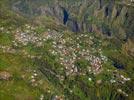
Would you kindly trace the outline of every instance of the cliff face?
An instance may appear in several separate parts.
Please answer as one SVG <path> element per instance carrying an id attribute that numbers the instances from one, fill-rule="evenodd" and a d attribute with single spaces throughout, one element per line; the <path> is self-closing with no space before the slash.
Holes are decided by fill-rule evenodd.
<path id="1" fill-rule="evenodd" d="M 38 2 L 33 0 L 25 0 L 21 1 L 15 2 L 13 6 L 14 10 L 18 11 L 25 15 L 30 16 L 35 16 L 44 15 L 53 17 L 57 19 L 57 21 L 63 24 L 75 32 L 93 32 L 102 33 L 109 37 L 114 36 L 125 41 L 129 38 L 131 38 L 133 41 L 134 34 L 133 36 L 134 30 L 134 19 L 133 21 L 134 13 L 134 5 L 131 1 L 127 0 L 109 0 L 111 1 L 105 0 L 79 0 L 75 1 L 67 0 L 63 1 L 57 0 L 58 1 L 52 0 L 47 1 L 38 0 Z"/>

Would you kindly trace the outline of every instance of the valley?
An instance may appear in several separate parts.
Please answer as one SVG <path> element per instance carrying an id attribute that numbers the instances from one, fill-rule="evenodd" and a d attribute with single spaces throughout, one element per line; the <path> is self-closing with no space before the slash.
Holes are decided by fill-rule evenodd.
<path id="1" fill-rule="evenodd" d="M 76 1 L 68 0 L 1 0 L 0 3 L 1 8 L 0 11 L 0 100 L 133 100 L 134 94 L 134 57 L 134 22 L 133 18 L 134 16 L 134 2 L 127 0 L 74 0 Z"/>

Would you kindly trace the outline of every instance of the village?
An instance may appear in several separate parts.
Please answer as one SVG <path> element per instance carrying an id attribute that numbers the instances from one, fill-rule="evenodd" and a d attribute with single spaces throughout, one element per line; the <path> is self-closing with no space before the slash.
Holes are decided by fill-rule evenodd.
<path id="1" fill-rule="evenodd" d="M 38 63 L 37 61 L 42 61 L 43 57 L 46 57 L 48 61 L 49 60 L 49 56 L 44 55 L 42 48 L 46 48 L 44 52 L 48 52 L 51 56 L 54 56 L 56 63 L 58 63 L 60 67 L 61 68 L 56 68 L 54 65 L 51 69 L 51 64 L 48 64 L 48 66 L 41 67 L 40 70 L 37 70 L 39 66 L 37 65 L 36 64 L 36 69 L 28 71 L 27 69 L 23 76 L 23 73 L 21 76 L 22 79 L 27 82 L 31 84 L 31 86 L 41 88 L 43 87 L 41 87 L 44 83 L 42 78 L 41 80 L 41 72 L 46 73 L 44 74 L 45 76 L 50 78 L 50 82 L 51 82 L 51 78 L 57 82 L 65 87 L 68 87 L 68 85 L 62 83 L 66 82 L 66 78 L 79 76 L 80 77 L 84 77 L 88 80 L 85 80 L 90 83 L 94 82 L 97 84 L 103 84 L 104 80 L 100 78 L 95 81 L 93 77 L 91 76 L 97 77 L 101 74 L 106 73 L 110 74 L 110 79 L 104 81 L 111 83 L 109 84 L 119 84 L 124 85 L 127 81 L 131 81 L 131 78 L 130 78 L 118 73 L 118 70 L 113 68 L 109 69 L 104 67 L 104 65 L 111 61 L 103 54 L 103 48 L 101 47 L 102 43 L 102 40 L 97 38 L 94 34 L 84 34 L 86 33 L 80 34 L 75 34 L 70 32 L 60 33 L 54 30 L 49 29 L 46 31 L 39 33 L 37 31 L 38 27 L 34 27 L 26 24 L 23 29 L 24 30 L 20 29 L 15 30 L 10 33 L 9 31 L 5 32 L 3 27 L 0 28 L 2 32 L 4 32 L 7 34 L 13 34 L 13 37 L 10 45 L 0 45 L 0 50 L 2 54 L 16 54 L 20 55 L 26 59 L 30 59 Z M 0 79 L 5 80 L 12 80 L 14 76 L 10 73 L 7 71 L 1 71 L 0 74 Z M 53 99 L 54 100 L 62 100 L 65 98 L 65 94 L 64 96 L 60 94 L 59 96 L 54 94 Z M 129 95 L 121 89 L 117 87 L 117 91 L 125 96 Z M 42 93 L 40 96 L 40 100 L 44 100 L 44 96 Z M 75 91 L 75 86 L 74 89 L 69 88 L 70 93 L 73 93 L 73 90 Z M 54 93 L 53 92 L 50 88 L 47 92 L 48 92 L 48 94 Z M 26 48 L 30 46 L 31 50 Z M 50 76 L 46 75 L 48 72 Z M 26 66 L 22 66 L 22 68 L 25 67 Z M 41 50 L 42 52 L 40 52 L 40 48 Z M 87 78 L 87 74 L 89 74 L 88 76 Z M 52 82 L 52 84 L 56 84 L 54 83 Z"/>

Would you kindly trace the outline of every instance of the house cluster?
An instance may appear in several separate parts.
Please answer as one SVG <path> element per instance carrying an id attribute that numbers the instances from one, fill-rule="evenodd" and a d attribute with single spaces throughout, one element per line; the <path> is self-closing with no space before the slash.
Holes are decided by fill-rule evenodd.
<path id="1" fill-rule="evenodd" d="M 117 89 L 117 93 L 118 92 L 122 94 L 127 97 L 128 95 L 126 92 L 121 89 Z"/>
<path id="2" fill-rule="evenodd" d="M 1 33 L 4 29 L 4 27 L 0 27 L 0 28 Z"/>
<path id="3" fill-rule="evenodd" d="M 44 100 L 44 95 L 42 93 L 40 96 L 40 100 Z"/>
<path id="4" fill-rule="evenodd" d="M 16 53 L 16 50 L 10 47 L 11 46 L 6 46 L 0 45 L 0 49 L 1 49 L 3 53 Z"/>
<path id="5" fill-rule="evenodd" d="M 10 33 L 9 29 L 12 29 L 12 27 L 4 28 L 6 27 L 0 27 L 0 32 L 9 34 Z"/>
<path id="6" fill-rule="evenodd" d="M 127 82 L 131 80 L 131 78 L 127 77 L 122 74 L 117 71 L 119 70 L 113 70 L 115 71 L 111 70 L 107 70 L 108 72 L 113 73 L 112 76 L 111 80 L 110 78 L 110 83 L 115 84 L 113 83 L 124 84 Z"/>
<path id="7" fill-rule="evenodd" d="M 102 68 L 102 63 L 107 61 L 107 57 L 102 54 L 101 49 L 99 50 L 100 52 L 100 57 L 94 56 L 93 52 L 92 54 L 92 49 L 91 45 L 93 44 L 92 39 L 95 38 L 86 34 L 85 35 L 83 34 L 78 35 L 80 36 L 74 37 L 66 37 L 63 35 L 60 37 L 56 37 L 59 39 L 54 39 L 52 47 L 54 47 L 49 51 L 54 55 L 55 55 L 59 57 L 59 59 L 58 59 L 61 65 L 65 66 L 66 71 L 66 75 L 72 75 L 78 73 L 78 66 L 75 65 L 75 62 L 78 60 L 83 59 L 89 61 L 91 64 L 92 65 L 88 67 L 92 67 L 92 69 L 94 73 L 95 74 L 100 72 Z"/>
<path id="8" fill-rule="evenodd" d="M 64 98 L 65 97 L 56 95 L 52 97 L 52 100 L 64 100 Z"/>
<path id="9" fill-rule="evenodd" d="M 18 29 L 14 32 L 15 34 L 14 33 L 15 40 L 13 42 L 15 46 L 21 46 L 18 44 L 21 44 L 25 46 L 29 43 L 36 44 L 36 46 L 41 46 L 42 44 L 42 38 L 36 35 L 38 34 L 34 31 L 35 29 L 36 28 L 26 24 L 24 27 L 24 29 Z"/>
<path id="10" fill-rule="evenodd" d="M 131 80 L 128 76 L 128 78 L 121 74 L 120 76 L 119 74 L 119 77 L 118 81 L 123 84 L 126 83 L 126 82 Z"/>
<path id="11" fill-rule="evenodd" d="M 8 80 L 12 78 L 12 74 L 6 71 L 0 71 L 0 80 Z"/>
<path id="12" fill-rule="evenodd" d="M 91 61 L 92 70 L 94 74 L 96 74 L 100 72 L 102 68 L 102 60 L 98 57 L 94 57 L 94 55 Z"/>
<path id="13" fill-rule="evenodd" d="M 15 41 L 13 41 L 13 42 L 15 46 L 19 46 L 19 44 L 21 44 L 25 46 L 29 44 L 29 43 L 33 44 L 38 47 L 43 46 L 43 42 L 47 41 L 49 39 L 54 39 L 52 40 L 58 39 L 56 38 L 61 36 L 61 34 L 60 34 L 56 31 L 48 29 L 46 32 L 39 34 L 35 31 L 36 29 L 37 28 L 26 24 L 24 27 L 24 29 L 17 29 L 15 32 Z"/>
<path id="14" fill-rule="evenodd" d="M 37 76 L 38 76 L 37 72 L 38 71 L 34 70 L 30 78 L 30 83 L 31 81 L 32 86 L 37 86 L 38 84 Z"/>
<path id="15" fill-rule="evenodd" d="M 32 33 L 32 34 L 24 32 L 17 31 L 15 35 L 15 41 L 17 41 L 19 43 L 20 43 L 25 46 L 29 43 L 36 44 L 36 46 L 42 46 L 42 39 L 36 36 L 36 33 Z M 16 44 L 13 44 L 17 46 L 16 42 L 13 42 Z"/>
<path id="16" fill-rule="evenodd" d="M 60 33 L 56 31 L 48 29 L 48 30 L 40 35 L 36 33 L 35 29 L 36 28 L 29 25 L 25 25 L 24 28 L 25 29 L 17 29 L 14 33 L 15 40 L 11 42 L 15 45 L 13 46 L 21 46 L 21 45 L 25 46 L 29 44 L 30 43 L 35 45 L 36 46 L 41 46 L 45 45 L 43 43 L 50 39 L 52 40 L 52 49 L 49 50 L 52 54 L 57 56 L 58 58 L 59 63 L 64 66 L 64 68 L 66 71 L 66 75 L 74 75 L 80 73 L 78 69 L 79 66 L 76 66 L 75 63 L 77 60 L 83 59 L 89 62 L 92 65 L 86 65 L 90 68 L 87 69 L 90 69 L 90 73 L 92 71 L 94 74 L 99 73 L 102 69 L 102 64 L 107 61 L 107 57 L 102 54 L 101 49 L 97 50 L 90 45 L 92 45 L 96 44 L 93 42 L 94 38 L 94 37 L 89 34 L 76 34 L 78 35 L 70 34 L 66 34 Z M 22 50 L 23 55 L 27 57 L 32 59 L 38 57 L 35 55 L 31 55 L 27 52 L 25 51 L 23 52 Z M 4 47 L 0 47 L 1 48 L 6 52 L 15 52 L 15 50 L 10 48 Z M 98 51 L 100 55 L 99 56 L 95 56 L 96 51 L 97 53 Z M 41 57 L 42 56 L 38 56 L 39 60 Z"/>

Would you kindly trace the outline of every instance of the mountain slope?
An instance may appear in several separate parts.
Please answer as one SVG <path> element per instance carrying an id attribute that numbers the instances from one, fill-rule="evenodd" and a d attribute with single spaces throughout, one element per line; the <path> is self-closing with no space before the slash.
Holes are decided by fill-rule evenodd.
<path id="1" fill-rule="evenodd" d="M 134 57 L 133 31 L 133 3 L 125 0 L 109 0 L 111 1 L 105 0 L 1 0 L 0 3 L 1 8 L 0 11 L 0 100 L 122 100 L 132 100 L 134 95 L 133 91 L 134 77 Z"/>

